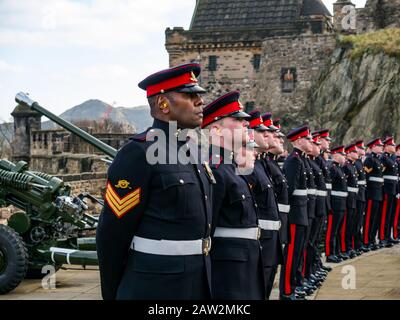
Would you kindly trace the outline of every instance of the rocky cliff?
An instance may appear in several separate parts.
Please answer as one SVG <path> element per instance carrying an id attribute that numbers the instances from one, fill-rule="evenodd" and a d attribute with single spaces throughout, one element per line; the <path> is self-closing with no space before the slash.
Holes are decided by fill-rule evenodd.
<path id="1" fill-rule="evenodd" d="M 394 134 L 400 141 L 400 29 L 386 29 L 375 32 L 354 36 L 347 36 L 340 39 L 338 48 L 334 51 L 328 66 L 322 71 L 311 92 L 310 102 L 305 113 L 313 120 L 311 124 L 315 127 L 329 127 L 333 130 L 338 142 L 347 143 L 359 137 L 369 138 Z"/>

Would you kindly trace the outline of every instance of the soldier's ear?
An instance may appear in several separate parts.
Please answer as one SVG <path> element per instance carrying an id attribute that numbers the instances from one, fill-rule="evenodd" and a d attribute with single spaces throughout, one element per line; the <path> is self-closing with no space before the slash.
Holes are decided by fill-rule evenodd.
<path id="1" fill-rule="evenodd" d="M 158 96 L 157 99 L 156 103 L 157 107 L 158 108 L 163 112 L 161 113 L 168 114 L 170 111 L 170 104 L 167 97 L 164 95 L 162 94 Z"/>

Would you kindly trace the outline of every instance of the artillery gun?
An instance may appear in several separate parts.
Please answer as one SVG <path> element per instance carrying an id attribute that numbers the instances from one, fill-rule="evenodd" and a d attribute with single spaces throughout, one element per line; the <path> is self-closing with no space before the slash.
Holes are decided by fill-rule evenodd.
<path id="1" fill-rule="evenodd" d="M 27 163 L 22 161 L 15 164 L 6 160 L 0 160 L 0 207 L 12 205 L 20 210 L 12 215 L 8 220 L 7 225 L 0 225 L 0 294 L 5 294 L 16 288 L 25 277 L 34 278 L 43 277 L 42 268 L 49 265 L 53 266 L 56 271 L 64 264 L 83 265 L 98 265 L 95 241 L 94 237 L 87 237 L 87 233 L 93 233 L 97 226 L 97 218 L 87 213 L 86 197 L 102 205 L 102 201 L 89 194 L 81 194 L 75 197 L 71 195 L 70 187 L 59 178 L 40 172 L 29 171 Z M 19 93 L 16 97 L 17 102 L 36 110 L 99 149 L 112 159 L 118 151 L 97 139 L 86 132 L 46 110 L 23 93 Z"/>

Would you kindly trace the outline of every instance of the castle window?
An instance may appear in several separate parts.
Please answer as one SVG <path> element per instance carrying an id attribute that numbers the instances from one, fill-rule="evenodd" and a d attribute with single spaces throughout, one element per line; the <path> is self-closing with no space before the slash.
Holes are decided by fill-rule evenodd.
<path id="1" fill-rule="evenodd" d="M 211 55 L 213 56 L 209 56 L 209 61 L 208 70 L 211 71 L 216 71 L 217 69 L 217 56 Z"/>
<path id="2" fill-rule="evenodd" d="M 293 92 L 295 89 L 295 85 L 297 78 L 297 73 L 296 68 L 291 67 L 293 68 L 281 68 L 281 76 L 282 88 L 282 92 Z"/>
<path id="3" fill-rule="evenodd" d="M 255 71 L 259 71 L 261 64 L 261 55 L 259 54 L 255 54 L 253 58 L 253 66 Z"/>
<path id="4" fill-rule="evenodd" d="M 249 113 L 255 109 L 255 102 L 253 101 L 249 101 L 251 102 L 246 102 L 245 105 L 245 110 L 243 110 L 247 113 Z"/>

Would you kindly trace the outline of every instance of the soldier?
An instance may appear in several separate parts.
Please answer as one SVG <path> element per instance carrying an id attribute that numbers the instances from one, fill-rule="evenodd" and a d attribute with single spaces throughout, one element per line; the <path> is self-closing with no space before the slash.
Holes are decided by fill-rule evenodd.
<path id="1" fill-rule="evenodd" d="M 290 234 L 289 243 L 285 246 L 284 255 L 284 262 L 282 266 L 280 277 L 280 300 L 294 300 L 297 298 L 302 298 L 303 294 L 297 297 L 295 296 L 296 278 L 296 274 L 304 250 L 304 241 L 308 224 L 307 203 L 307 178 L 306 169 L 303 161 L 306 152 L 310 151 L 311 146 L 310 142 L 311 138 L 308 126 L 305 126 L 291 130 L 287 136 L 294 148 L 292 152 L 285 161 L 284 168 L 285 177 L 287 177 L 290 209 L 289 214 Z"/>
<path id="2" fill-rule="evenodd" d="M 399 172 L 399 180 L 396 199 L 397 197 L 397 203 L 396 212 L 393 221 L 393 235 L 394 243 L 397 244 L 400 242 L 400 191 L 400 169 Z M 400 167 L 400 145 L 399 143 L 396 147 L 396 161 L 398 165 L 399 169 Z"/>
<path id="3" fill-rule="evenodd" d="M 235 150 L 245 142 L 247 135 L 248 115 L 242 111 L 242 106 L 239 101 L 240 92 L 234 91 L 221 97 L 208 105 L 204 110 L 203 128 L 208 129 L 210 136 L 212 153 L 210 159 L 212 170 L 217 182 L 214 189 L 213 216 L 213 249 L 211 256 L 213 274 L 212 281 L 213 297 L 217 299 L 236 300 L 265 300 L 265 292 L 261 248 L 259 239 L 260 233 L 256 204 L 246 177 L 237 174 L 237 168 L 238 164 L 235 158 Z"/>
<path id="4" fill-rule="evenodd" d="M 346 177 L 342 169 L 345 162 L 345 157 L 344 146 L 338 146 L 338 147 L 331 149 L 331 151 L 333 162 L 330 168 L 330 176 L 332 180 L 331 202 L 332 210 L 328 215 L 328 222 L 326 236 L 326 244 L 325 248 L 326 252 L 327 262 L 338 263 L 347 257 L 340 255 L 339 241 L 341 228 L 346 209 L 346 200 L 348 195 Z"/>
<path id="5" fill-rule="evenodd" d="M 327 191 L 321 167 L 317 164 L 315 160 L 320 154 L 320 145 L 318 133 L 317 135 L 313 135 L 313 149 L 309 156 L 309 162 L 313 173 L 316 189 L 315 212 L 315 217 L 313 220 L 310 230 L 310 235 L 307 249 L 306 262 L 304 270 L 304 274 L 305 280 L 304 285 L 305 291 L 312 293 L 323 282 L 327 275 L 327 271 L 320 268 L 320 254 L 318 246 L 319 244 L 320 236 L 326 214 L 326 201 Z"/>
<path id="6" fill-rule="evenodd" d="M 383 142 L 384 146 L 384 152 L 381 157 L 381 161 L 383 166 L 384 192 L 384 200 L 382 208 L 381 220 L 379 233 L 380 245 L 383 247 L 392 247 L 394 243 L 394 239 L 392 237 L 392 230 L 391 226 L 393 225 L 394 217 L 396 213 L 398 185 L 399 180 L 398 171 L 398 165 L 395 158 L 396 146 L 393 137 L 389 137 Z"/>
<path id="7" fill-rule="evenodd" d="M 367 201 L 367 206 L 363 231 L 363 235 L 364 245 L 369 247 L 372 250 L 377 250 L 380 246 L 376 244 L 376 238 L 379 225 L 382 207 L 383 195 L 383 188 L 384 182 L 382 168 L 382 164 L 379 157 L 383 150 L 383 142 L 378 138 L 371 141 L 367 144 L 369 151 L 364 163 L 364 169 L 366 173 L 367 182 L 366 195 Z"/>
<path id="8" fill-rule="evenodd" d="M 318 136 L 318 140 L 321 144 L 320 145 L 320 155 L 315 158 L 316 163 L 320 166 L 323 174 L 325 185 L 327 193 L 326 196 L 326 210 L 322 224 L 321 232 L 318 237 L 320 242 L 324 237 L 324 228 L 326 224 L 327 220 L 328 214 L 332 211 L 330 198 L 332 187 L 332 181 L 330 176 L 330 172 L 328 166 L 328 159 L 330 151 L 330 146 L 331 140 L 329 129 L 323 129 L 319 131 L 313 132 L 313 137 Z M 322 270 L 330 272 L 332 268 L 328 266 L 324 266 L 321 259 L 319 259 L 319 266 Z"/>
<path id="9" fill-rule="evenodd" d="M 273 123 L 272 123 L 274 127 L 278 128 L 279 132 L 278 130 L 277 135 L 281 142 L 282 146 L 284 146 L 284 139 L 285 135 L 279 130 L 281 130 L 281 126 L 280 122 L 281 122 L 280 118 L 275 118 L 277 119 L 273 119 Z M 283 169 L 284 162 L 288 155 L 288 151 L 283 147 L 283 151 L 279 156 L 277 159 L 277 162 L 282 171 Z"/>
<path id="10" fill-rule="evenodd" d="M 263 123 L 268 129 L 267 133 L 266 133 L 268 148 L 267 152 L 263 153 L 262 157 L 266 166 L 273 183 L 275 195 L 278 203 L 279 216 L 281 221 L 280 236 L 282 247 L 288 243 L 289 226 L 288 221 L 288 214 L 290 209 L 289 202 L 287 181 L 279 164 L 278 161 L 284 151 L 283 144 L 283 134 L 278 127 L 275 126 L 276 121 L 272 119 L 272 113 L 266 113 L 262 115 Z"/>
<path id="11" fill-rule="evenodd" d="M 190 149 L 186 142 L 186 133 L 180 129 L 199 127 L 202 122 L 203 101 L 200 95 L 206 91 L 198 85 L 196 77 L 200 74 L 200 66 L 196 64 L 187 64 L 153 74 L 140 82 L 139 87 L 147 91 L 147 96 L 154 121 L 153 126 L 144 133 L 133 136 L 132 140 L 122 148 L 109 168 L 104 208 L 99 220 L 97 235 L 97 246 L 103 299 L 209 299 L 211 295 L 210 287 L 211 281 L 209 252 L 210 246 L 211 218 L 211 188 L 210 177 L 203 165 L 174 163 L 168 150 L 177 151 L 178 147 L 184 147 L 189 154 Z M 159 154 L 166 154 L 166 162 L 161 161 L 154 164 L 149 163 L 147 152 L 154 143 L 154 136 L 166 142 L 158 146 Z M 174 121 L 179 129 L 171 130 Z"/>
<path id="12" fill-rule="evenodd" d="M 362 236 L 362 230 L 363 222 L 365 217 L 366 201 L 366 185 L 367 183 L 365 170 L 364 172 L 363 160 L 365 156 L 365 152 L 366 148 L 363 141 L 361 139 L 355 143 L 358 155 L 358 159 L 355 161 L 355 165 L 358 177 L 358 186 L 359 190 L 357 194 L 356 201 L 356 218 L 357 222 L 353 241 L 354 245 L 353 249 L 354 249 L 357 255 L 361 255 L 364 252 L 368 252 L 369 248 L 363 245 Z"/>
<path id="13" fill-rule="evenodd" d="M 355 162 L 358 158 L 357 148 L 355 144 L 349 144 L 345 149 L 347 160 L 344 166 L 343 165 L 343 170 L 347 178 L 347 187 L 348 191 L 347 204 L 346 211 L 342 227 L 341 234 L 341 252 L 346 255 L 350 258 L 353 258 L 357 256 L 356 252 L 353 250 L 354 246 L 354 237 L 356 232 L 357 222 L 356 212 L 357 204 L 357 196 L 359 191 L 358 186 L 358 179 L 357 170 L 355 166 Z"/>
<path id="14" fill-rule="evenodd" d="M 273 286 L 274 281 L 278 266 L 283 261 L 282 250 L 282 243 L 279 232 L 281 227 L 281 222 L 279 218 L 278 205 L 273 187 L 273 183 L 266 163 L 262 157 L 262 153 L 266 153 L 269 147 L 268 141 L 275 142 L 267 137 L 274 139 L 274 134 L 278 129 L 271 125 L 266 127 L 259 111 L 250 112 L 251 117 L 249 127 L 254 130 L 255 141 L 258 146 L 259 153 L 255 162 L 254 172 L 248 178 L 255 199 L 258 206 L 259 218 L 259 225 L 261 229 L 261 236 L 260 240 L 262 248 L 264 271 L 264 276 L 266 283 L 266 298 L 269 299 Z"/>

